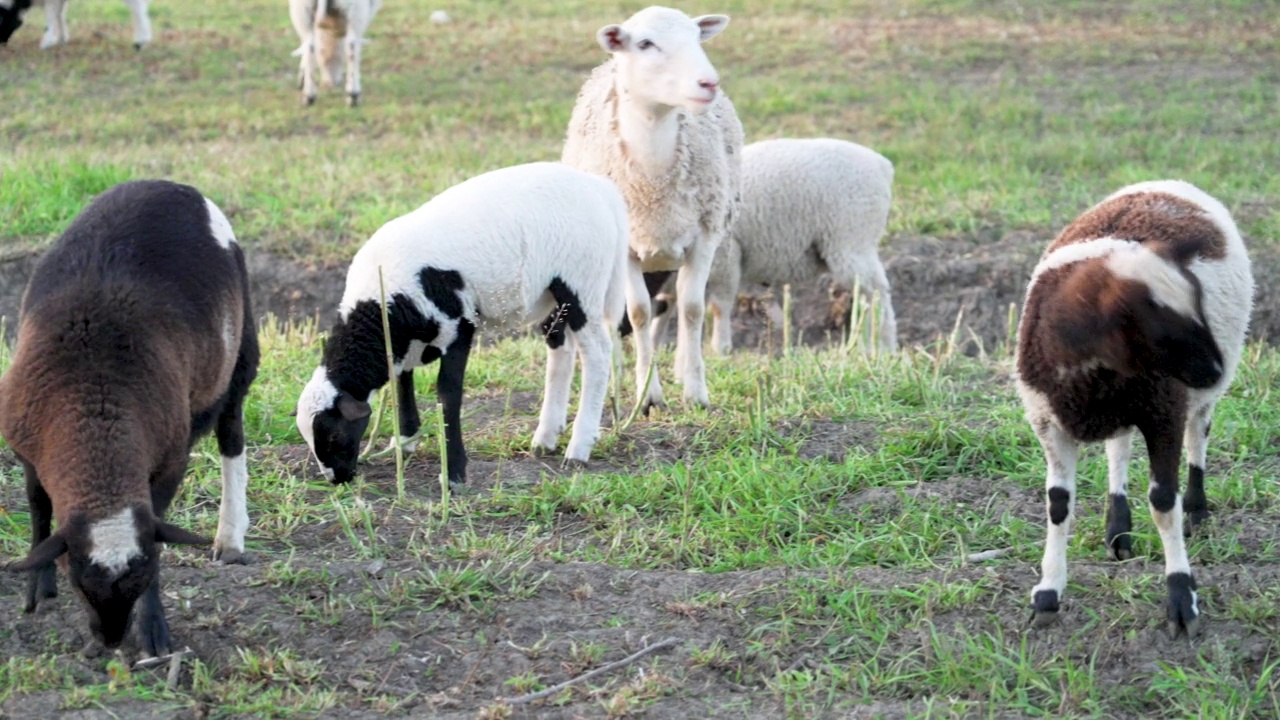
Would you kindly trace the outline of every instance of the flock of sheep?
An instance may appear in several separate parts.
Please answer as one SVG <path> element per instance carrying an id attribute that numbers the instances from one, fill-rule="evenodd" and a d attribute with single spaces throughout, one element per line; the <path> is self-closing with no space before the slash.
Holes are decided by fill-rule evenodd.
<path id="1" fill-rule="evenodd" d="M 878 299 L 881 313 L 874 341 L 887 351 L 897 345 L 888 283 L 876 251 L 889 211 L 894 166 L 871 149 L 832 139 L 770 140 L 743 147 L 743 128 L 701 44 L 724 30 L 729 18 L 651 7 L 596 33 L 610 57 L 587 77 L 574 107 L 561 160 L 496 169 L 467 180 L 380 228 L 355 255 L 322 360 L 298 397 L 296 425 L 327 478 L 340 483 L 353 478 L 374 392 L 395 378 L 402 442 L 411 447 L 421 428 L 411 379 L 414 368 L 439 361 L 437 391 L 445 417 L 447 480 L 464 484 L 467 464 L 460 423 L 464 375 L 476 332 L 484 328 L 539 323 L 548 347 L 545 392 L 532 450 L 553 452 L 566 425 L 576 353 L 584 378 L 565 462 L 585 465 L 597 440 L 618 330 L 634 335 L 636 402 L 645 409 L 666 404 L 653 357 L 667 306 L 677 315 L 675 370 L 686 404 L 709 405 L 702 345 L 706 305 L 716 318 L 712 348 L 729 351 L 731 314 L 739 283 L 812 281 L 824 271 Z M 25 293 L 12 365 L 0 382 L 0 431 L 25 468 L 32 521 L 32 550 L 8 569 L 30 572 L 26 610 L 56 594 L 55 560 L 83 599 L 95 641 L 111 648 L 125 639 L 138 598 L 137 640 L 144 655 L 165 655 L 172 647 L 158 589 L 160 544 L 210 542 L 161 519 L 182 480 L 193 441 L 213 428 L 222 458 L 222 499 L 213 555 L 223 563 L 241 560 L 248 525 L 242 407 L 257 370 L 258 352 L 244 259 L 224 213 L 192 187 L 155 180 L 126 182 L 95 198 L 40 261 Z M 1073 515 L 1076 465 L 1082 443 L 1105 441 L 1111 479 L 1105 543 L 1116 559 L 1132 556 L 1127 470 L 1134 429 L 1144 434 L 1151 460 L 1150 508 L 1165 550 L 1169 624 L 1174 632 L 1196 633 L 1201 613 L 1182 535 L 1209 515 L 1204 488 L 1205 449 L 1212 411 L 1239 363 L 1254 292 L 1249 260 L 1236 224 L 1220 202 L 1183 181 L 1157 181 L 1124 187 L 1071 222 L 1049 246 L 1031 277 L 1018 331 L 1016 387 L 1047 458 L 1048 541 L 1032 603 L 1037 623 L 1056 618 L 1066 583 L 1066 543 Z M 359 47 L 378 0 L 291 0 L 291 15 L 301 37 L 303 98 L 314 100 L 316 66 L 336 83 L 338 47 L 346 54 L 346 89 L 353 103 L 359 98 Z M 1187 493 L 1178 492 L 1183 446 L 1190 466 Z"/>

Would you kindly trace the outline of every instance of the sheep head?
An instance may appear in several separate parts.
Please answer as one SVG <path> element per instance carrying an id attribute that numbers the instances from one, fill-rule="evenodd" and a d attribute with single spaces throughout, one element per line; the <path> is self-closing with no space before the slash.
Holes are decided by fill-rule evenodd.
<path id="1" fill-rule="evenodd" d="M 9 564 L 6 569 L 13 572 L 42 570 L 57 560 L 64 563 L 71 584 L 83 602 L 94 638 L 110 649 L 119 646 L 130 628 L 133 607 L 155 580 L 158 571 L 160 543 L 207 545 L 212 541 L 154 517 L 149 507 L 129 506 L 112 515 L 94 520 L 83 514 L 74 514 L 55 532 L 33 549 L 26 559 Z"/>
<path id="2" fill-rule="evenodd" d="M 729 23 L 726 15 L 705 15 L 692 18 L 677 10 L 654 6 L 638 12 L 622 24 L 607 25 L 598 31 L 597 40 L 603 48 L 614 56 L 618 74 L 619 90 L 633 101 L 651 106 L 682 107 L 692 114 L 703 114 L 716 99 L 719 82 L 718 74 L 700 44 L 720 33 Z"/>
<path id="3" fill-rule="evenodd" d="M 348 482 L 355 477 L 360 441 L 366 431 L 371 413 L 370 405 L 347 392 L 338 390 L 329 379 L 325 367 L 317 368 L 301 395 L 297 404 L 296 424 L 320 466 L 322 474 L 336 484 Z"/>

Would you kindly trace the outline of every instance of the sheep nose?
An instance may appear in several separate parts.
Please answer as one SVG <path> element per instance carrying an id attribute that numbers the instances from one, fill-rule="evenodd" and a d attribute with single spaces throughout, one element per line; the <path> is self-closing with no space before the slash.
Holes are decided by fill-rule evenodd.
<path id="1" fill-rule="evenodd" d="M 699 87 L 705 90 L 707 90 L 713 93 L 718 89 L 718 81 L 709 79 L 702 79 L 698 81 Z"/>

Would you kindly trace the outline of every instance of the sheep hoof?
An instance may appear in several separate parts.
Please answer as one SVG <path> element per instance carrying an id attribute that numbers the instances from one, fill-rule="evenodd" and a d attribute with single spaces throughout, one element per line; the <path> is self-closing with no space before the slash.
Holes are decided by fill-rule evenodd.
<path id="1" fill-rule="evenodd" d="M 1186 512 L 1184 516 L 1183 532 L 1185 537 L 1189 537 L 1209 520 L 1211 516 L 1208 509 L 1194 509 Z"/>
<path id="2" fill-rule="evenodd" d="M 547 447 L 536 443 L 531 446 L 531 454 L 535 457 L 540 458 L 548 456 L 554 453 L 555 449 L 551 447 Z"/>
<path id="3" fill-rule="evenodd" d="M 1132 547 L 1132 539 L 1130 534 L 1124 533 L 1107 539 L 1107 547 L 1110 558 L 1116 561 L 1123 561 L 1131 559 L 1135 556 Z"/>
<path id="4" fill-rule="evenodd" d="M 1049 626 L 1058 621 L 1060 606 L 1058 592 L 1054 590 L 1039 590 L 1034 593 L 1032 607 L 1033 613 L 1029 623 L 1034 627 L 1041 628 Z"/>
<path id="5" fill-rule="evenodd" d="M 252 563 L 252 556 L 239 550 L 232 548 L 215 549 L 213 558 L 216 563 L 224 565 L 248 565 Z"/>
<path id="6" fill-rule="evenodd" d="M 582 470 L 588 467 L 588 461 L 579 459 L 566 458 L 562 463 L 562 467 L 567 470 Z"/>
<path id="7" fill-rule="evenodd" d="M 649 417 L 651 410 L 656 408 L 660 411 L 665 412 L 668 408 L 665 402 L 660 400 L 646 400 L 642 406 L 641 410 L 644 417 Z"/>
<path id="8" fill-rule="evenodd" d="M 466 485 L 464 480 L 460 480 L 456 481 L 448 481 L 451 496 L 467 496 L 473 494 L 472 489 Z"/>
<path id="9" fill-rule="evenodd" d="M 303 105 L 307 107 L 313 106 L 316 100 L 316 95 L 312 95 L 308 96 L 303 96 Z"/>
<path id="10" fill-rule="evenodd" d="M 348 99 L 347 103 L 349 107 L 356 107 L 359 105 L 360 93 L 351 93 L 348 95 Z"/>
<path id="11" fill-rule="evenodd" d="M 1189 640 L 1193 640 L 1200 637 L 1203 632 L 1203 624 L 1198 616 L 1189 620 L 1181 621 L 1169 621 L 1168 626 L 1168 632 L 1171 640 L 1176 640 L 1184 636 Z"/>
<path id="12" fill-rule="evenodd" d="M 143 48 L 144 47 L 144 43 L 139 42 L 135 42 L 134 44 L 134 48 L 136 52 L 140 52 Z"/>
<path id="13" fill-rule="evenodd" d="M 1197 608 L 1196 585 L 1193 577 L 1185 572 L 1176 572 L 1165 577 L 1168 591 L 1167 610 L 1168 629 L 1171 638 L 1175 639 L 1184 634 L 1190 639 L 1198 636 L 1201 631 L 1200 615 Z"/>

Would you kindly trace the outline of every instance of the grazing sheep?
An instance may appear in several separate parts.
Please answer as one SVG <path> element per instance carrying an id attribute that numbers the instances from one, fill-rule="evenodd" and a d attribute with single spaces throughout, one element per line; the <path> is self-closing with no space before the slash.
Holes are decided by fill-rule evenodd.
<path id="1" fill-rule="evenodd" d="M 460 424 L 463 381 L 473 336 L 480 322 L 500 328 L 539 320 L 549 348 L 545 397 L 532 444 L 535 452 L 552 451 L 565 424 L 575 356 L 565 341 L 570 336 L 583 360 L 582 396 L 565 460 L 584 465 L 596 440 L 609 378 L 612 343 L 610 329 L 624 313 L 627 244 L 626 207 L 616 187 L 605 179 L 556 163 L 533 163 L 487 172 L 446 190 L 415 211 L 385 224 L 359 251 L 351 264 L 337 322 L 324 346 L 323 360 L 298 399 L 297 424 L 326 476 L 336 483 L 348 482 L 355 474 L 358 445 L 368 423 L 371 394 L 389 381 L 381 313 L 384 287 L 403 440 L 407 445 L 415 439 L 421 424 L 414 397 L 412 369 L 439 360 L 437 391 L 443 409 L 449 482 L 465 483 L 466 459 Z"/>
<path id="2" fill-rule="evenodd" d="M 0 430 L 25 469 L 34 538 L 29 556 L 8 569 L 31 571 L 25 611 L 33 611 L 40 600 L 56 596 L 55 559 L 63 564 L 72 585 L 84 599 L 94 639 L 110 648 L 119 644 L 129 629 L 132 607 L 142 597 L 138 627 L 141 650 L 151 656 L 169 653 L 171 639 L 161 602 L 159 572 L 160 543 L 203 544 L 210 542 L 162 520 L 182 481 L 194 441 L 214 427 L 222 460 L 222 498 L 214 557 L 225 562 L 242 561 L 248 520 L 245 501 L 247 478 L 242 421 L 243 402 L 256 373 L 258 352 L 244 259 L 224 213 L 192 187 L 164 181 L 132 181 L 101 194 L 72 223 L 36 266 L 24 295 L 13 363 L 0 382 Z"/>
<path id="3" fill-rule="evenodd" d="M 380 6 L 382 0 L 289 0 L 290 17 L 302 44 L 293 54 L 300 57 L 299 88 L 302 92 L 304 104 L 313 105 L 317 94 L 315 75 L 318 66 L 324 84 L 335 87 L 343 81 L 345 60 L 345 87 L 350 107 L 358 105 L 361 93 L 360 56 L 365 34 L 369 25 Z"/>
<path id="4" fill-rule="evenodd" d="M 68 0 L 43 0 L 46 17 L 46 28 L 40 44 L 41 50 L 69 42 L 66 18 L 66 9 Z M 6 44 L 9 38 L 23 23 L 25 14 L 32 4 L 33 0 L 0 0 L 0 44 Z M 148 0 L 123 0 L 131 12 L 134 31 L 134 48 L 140 50 L 153 39 L 148 11 Z"/>
<path id="5" fill-rule="evenodd" d="M 719 76 L 700 45 L 723 30 L 729 21 L 725 15 L 688 16 L 669 8 L 651 7 L 637 13 L 621 25 L 608 25 L 598 30 L 597 41 L 613 57 L 595 69 L 581 89 L 571 118 L 562 159 L 571 166 L 612 178 L 627 200 L 630 223 L 627 299 L 630 325 L 635 328 L 637 386 L 642 389 L 651 373 L 653 350 L 647 326 L 651 318 L 650 297 L 641 273 L 678 270 L 677 284 L 680 300 L 676 363 L 686 402 L 709 406 L 701 344 L 707 279 L 717 247 L 729 233 L 739 195 L 742 128 L 730 100 L 719 89 Z M 639 399 L 645 409 L 664 403 L 661 384 L 653 371 L 647 396 Z"/>
<path id="6" fill-rule="evenodd" d="M 742 155 L 742 199 L 730 239 L 717 250 L 707 285 L 706 299 L 714 320 L 712 347 L 724 355 L 732 348 L 732 315 L 741 282 L 777 285 L 811 281 L 827 271 L 839 285 L 858 288 L 869 303 L 875 297 L 880 310 L 877 339 L 879 348 L 892 351 L 897 348 L 896 327 L 888 280 L 876 250 L 886 228 L 891 204 L 894 169 L 890 160 L 864 146 L 840 139 L 770 139 L 745 146 Z M 655 347 L 662 341 L 674 289 L 657 298 L 653 333 Z"/>
<path id="7" fill-rule="evenodd" d="M 1185 181 L 1158 181 L 1126 186 L 1069 224 L 1051 245 L 1032 274 L 1018 334 L 1016 387 L 1046 455 L 1048 532 L 1040 582 L 1033 591 L 1032 603 L 1037 624 L 1056 618 L 1066 583 L 1066 548 L 1075 499 L 1075 470 L 1082 443 L 1106 441 L 1110 489 L 1105 538 L 1109 552 L 1117 559 L 1132 557 L 1130 510 L 1125 486 L 1134 428 L 1144 434 L 1150 459 L 1149 504 L 1163 544 L 1168 595 L 1167 616 L 1172 632 L 1196 633 L 1199 622 L 1196 589 L 1183 540 L 1183 513 L 1189 514 L 1193 527 L 1209 516 L 1204 487 L 1206 445 L 1213 407 L 1231 382 L 1241 354 L 1252 303 L 1253 282 L 1245 247 L 1233 220 L 1221 203 Z M 1179 503 L 1178 459 L 1185 442 L 1189 465 L 1188 490 Z"/>

